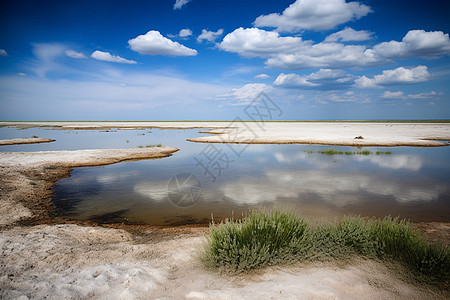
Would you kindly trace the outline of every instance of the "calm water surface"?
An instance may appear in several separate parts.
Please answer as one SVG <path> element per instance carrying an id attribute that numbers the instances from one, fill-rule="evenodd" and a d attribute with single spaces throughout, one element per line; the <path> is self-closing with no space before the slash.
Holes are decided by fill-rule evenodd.
<path id="1" fill-rule="evenodd" d="M 333 218 L 347 214 L 382 217 L 386 215 L 399 216 L 416 221 L 450 221 L 450 147 L 425 148 L 407 147 L 375 147 L 363 148 L 373 151 L 392 151 L 391 155 L 328 155 L 307 152 L 333 149 L 340 151 L 362 151 L 358 148 L 306 145 L 261 145 L 205 144 L 190 143 L 185 139 L 203 135 L 196 130 L 120 130 L 116 132 L 103 132 L 87 130 L 68 131 L 37 128 L 24 130 L 0 128 L 0 138 L 30 137 L 34 135 L 57 139 L 54 143 L 33 145 L 1 146 L 0 151 L 70 150 L 96 148 L 124 148 L 158 144 L 181 148 L 172 157 L 154 160 L 129 161 L 106 166 L 75 168 L 70 177 L 58 181 L 54 188 L 54 200 L 60 214 L 75 219 L 105 222 L 122 222 L 167 225 L 209 222 L 212 214 L 215 220 L 239 214 L 249 208 L 268 207 L 287 207 L 310 217 Z"/>

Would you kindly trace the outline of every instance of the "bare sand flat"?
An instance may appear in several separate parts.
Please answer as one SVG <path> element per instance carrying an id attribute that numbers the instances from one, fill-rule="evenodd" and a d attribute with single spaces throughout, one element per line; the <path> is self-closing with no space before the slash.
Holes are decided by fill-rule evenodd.
<path id="1" fill-rule="evenodd" d="M 436 140 L 450 140 L 450 124 L 446 123 L 439 124 L 425 123 L 344 123 L 319 123 L 303 123 L 293 122 L 285 123 L 281 122 L 249 123 L 238 123 L 239 129 L 213 129 L 207 132 L 215 135 L 189 139 L 189 141 L 196 142 L 221 143 L 275 144 L 316 144 L 331 145 L 354 146 L 445 146 L 449 144 Z"/>
<path id="2" fill-rule="evenodd" d="M 54 139 L 42 138 L 18 138 L 14 139 L 0 140 L 0 146 L 3 145 L 8 145 L 27 144 L 46 143 L 55 141 Z"/>
<path id="3" fill-rule="evenodd" d="M 123 129 L 159 128 L 164 129 L 189 129 L 198 128 L 213 130 L 205 131 L 211 135 L 203 137 L 188 139 L 193 142 L 216 143 L 243 143 L 266 144 L 314 144 L 360 146 L 444 146 L 448 144 L 440 141 L 450 140 L 450 123 L 428 123 L 358 122 L 215 122 L 211 121 L 205 122 L 193 122 L 0 122 L 0 125 L 16 127 L 53 127 L 59 129 L 110 129 L 114 128 Z M 363 137 L 363 139 L 355 139 L 355 137 Z"/>

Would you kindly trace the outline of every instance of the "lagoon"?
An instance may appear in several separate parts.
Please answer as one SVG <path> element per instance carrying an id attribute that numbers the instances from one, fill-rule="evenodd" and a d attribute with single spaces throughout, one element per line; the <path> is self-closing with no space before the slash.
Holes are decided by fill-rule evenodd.
<path id="1" fill-rule="evenodd" d="M 357 147 L 319 145 L 223 144 L 191 143 L 185 140 L 206 135 L 198 133 L 198 129 L 178 130 L 174 129 L 110 130 L 55 130 L 47 128 L 33 128 L 22 130 L 4 127 L 0 129 L 1 139 L 36 136 L 56 139 L 54 143 L 26 145 L 2 146 L 0 151 L 30 151 L 71 150 L 105 148 L 132 148 L 159 145 L 175 147 L 181 149 L 168 158 L 152 160 L 129 161 L 106 166 L 74 168 L 69 177 L 59 180 L 53 188 L 53 200 L 59 215 L 72 219 L 102 223 L 116 223 L 162 225 L 205 224 L 210 222 L 212 217 L 217 221 L 233 215 L 237 217 L 249 209 L 263 207 L 287 207 L 311 218 L 338 218 L 344 215 L 356 215 L 382 217 L 389 215 L 409 219 L 414 222 L 449 221 L 450 209 L 450 147 Z M 362 153 L 365 149 L 372 152 L 368 155 L 345 155 L 346 152 Z M 345 154 L 328 155 L 320 153 L 331 149 Z M 180 185 L 174 185 L 176 178 Z"/>

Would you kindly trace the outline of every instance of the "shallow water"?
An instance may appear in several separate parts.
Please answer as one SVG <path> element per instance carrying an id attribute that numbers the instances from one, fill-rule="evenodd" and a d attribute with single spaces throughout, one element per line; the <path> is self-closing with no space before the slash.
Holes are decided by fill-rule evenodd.
<path id="1" fill-rule="evenodd" d="M 35 129 L 20 130 L 0 127 L 0 138 L 40 136 L 57 139 L 54 143 L 33 145 L 1 146 L 0 151 L 67 150 L 97 148 L 124 148 L 158 144 L 181 148 L 172 157 L 154 160 L 129 161 L 107 166 L 77 168 L 72 171 L 70 177 L 58 181 L 54 188 L 54 201 L 62 215 L 75 219 L 103 222 L 119 222 L 167 225 L 210 222 L 212 214 L 216 221 L 233 214 L 237 218 L 245 209 L 276 206 L 292 209 L 310 217 L 329 218 L 339 217 L 345 214 L 382 217 L 387 215 L 398 216 L 416 221 L 450 221 L 450 147 L 423 148 L 411 147 L 367 147 L 374 153 L 370 155 L 328 155 L 306 152 L 333 149 L 340 151 L 362 151 L 356 148 L 309 145 L 251 145 L 190 143 L 185 139 L 204 135 L 198 134 L 198 130 L 120 130 L 116 132 L 103 132 L 88 130 L 66 131 L 61 130 Z M 392 151 L 391 155 L 376 155 L 375 151 Z"/>

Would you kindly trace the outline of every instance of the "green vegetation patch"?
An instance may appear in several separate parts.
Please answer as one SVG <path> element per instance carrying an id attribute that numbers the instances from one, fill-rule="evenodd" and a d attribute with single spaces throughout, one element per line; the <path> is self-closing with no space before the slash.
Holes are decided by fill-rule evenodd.
<path id="1" fill-rule="evenodd" d="M 373 152 L 369 150 L 366 149 L 361 151 L 338 151 L 334 149 L 330 149 L 328 150 L 321 150 L 315 151 L 309 150 L 305 150 L 303 151 L 309 154 L 311 154 L 316 153 L 328 155 L 345 155 L 366 155 L 366 156 L 375 154 L 378 155 L 389 155 L 393 153 L 390 151 L 379 151 Z"/>
<path id="2" fill-rule="evenodd" d="M 442 244 L 429 242 L 415 229 L 411 223 L 396 218 L 372 219 L 357 217 L 345 217 L 339 222 L 332 222 L 314 223 L 290 211 L 270 210 L 252 211 L 239 220 L 227 220 L 219 224 L 211 224 L 210 231 L 202 258 L 203 262 L 209 267 L 219 269 L 225 269 L 239 272 L 264 266 L 300 261 L 343 259 L 358 255 L 370 258 L 390 259 L 401 262 L 416 274 L 433 282 L 448 282 L 450 278 L 450 252 L 448 247 Z"/>
<path id="3" fill-rule="evenodd" d="M 150 145 L 144 145 L 146 146 L 139 145 L 138 148 L 145 148 L 158 147 L 162 147 L 162 144 L 152 144 Z"/>

